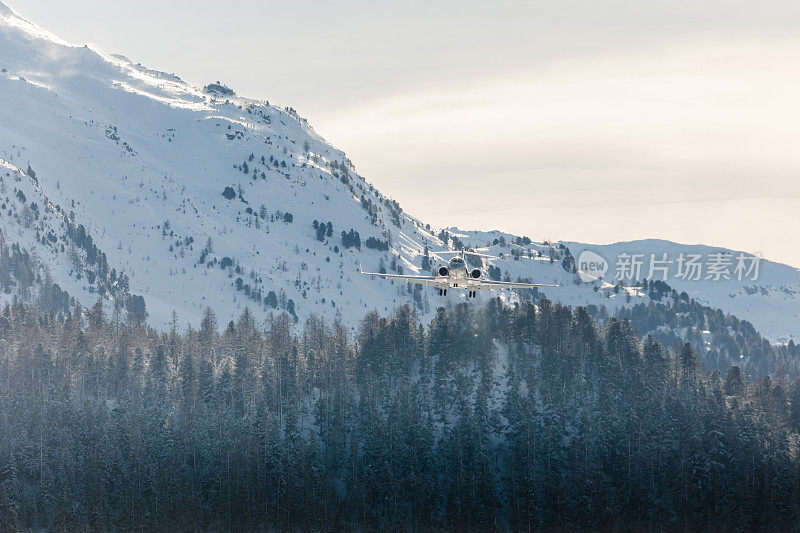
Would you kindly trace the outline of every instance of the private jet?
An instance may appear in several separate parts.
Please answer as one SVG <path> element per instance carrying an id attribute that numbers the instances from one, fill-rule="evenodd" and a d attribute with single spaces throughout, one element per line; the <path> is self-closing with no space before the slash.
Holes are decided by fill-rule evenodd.
<path id="1" fill-rule="evenodd" d="M 447 267 L 443 265 L 438 268 L 436 276 L 390 274 L 386 273 L 364 272 L 362 269 L 360 274 L 431 286 L 438 288 L 440 296 L 446 296 L 448 289 L 467 290 L 469 298 L 475 298 L 478 290 L 519 289 L 531 289 L 537 287 L 558 287 L 558 285 L 498 281 L 487 279 L 480 268 L 469 269 L 466 262 L 464 251 L 433 252 L 433 255 L 452 253 L 458 254 L 448 261 Z M 466 254 L 495 259 L 496 257 L 473 252 L 466 252 Z"/>

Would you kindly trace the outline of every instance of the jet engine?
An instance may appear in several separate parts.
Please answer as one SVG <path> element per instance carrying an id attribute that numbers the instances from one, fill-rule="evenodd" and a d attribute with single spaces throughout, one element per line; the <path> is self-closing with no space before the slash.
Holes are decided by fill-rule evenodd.
<path id="1" fill-rule="evenodd" d="M 482 273 L 480 269 L 477 268 L 471 271 L 471 277 L 477 279 L 481 277 Z"/>
<path id="2" fill-rule="evenodd" d="M 447 267 L 443 266 L 441 266 L 438 271 L 439 276 L 448 276 L 449 271 Z"/>

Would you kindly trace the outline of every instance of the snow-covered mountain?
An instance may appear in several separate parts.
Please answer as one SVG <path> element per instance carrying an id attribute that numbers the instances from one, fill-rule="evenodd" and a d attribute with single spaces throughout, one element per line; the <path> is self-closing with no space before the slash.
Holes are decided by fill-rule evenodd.
<path id="1" fill-rule="evenodd" d="M 359 267 L 418 273 L 448 258 L 434 252 L 461 243 L 501 257 L 491 261 L 491 275 L 562 285 L 546 291 L 548 298 L 570 305 L 605 305 L 610 311 L 649 299 L 643 291 L 602 281 L 582 283 L 568 261 L 587 248 L 608 256 L 623 253 L 712 253 L 716 250 L 658 241 L 643 241 L 600 247 L 571 243 L 542 243 L 503 233 L 432 228 L 408 214 L 360 176 L 346 155 L 323 140 L 295 110 L 240 96 L 218 81 L 197 89 L 174 75 L 152 70 L 121 56 L 69 44 L 17 16 L 0 2 L 0 243 L 33 253 L 44 268 L 62 289 L 87 306 L 100 297 L 138 310 L 142 295 L 151 324 L 165 326 L 175 310 L 181 322 L 197 325 L 207 305 L 213 307 L 223 325 L 249 307 L 259 320 L 284 309 L 302 319 L 312 313 L 353 326 L 370 310 L 388 311 L 410 301 L 426 319 L 438 306 L 460 302 L 464 295 L 452 294 L 442 299 L 432 290 L 361 276 Z M 667 280 L 670 285 L 706 304 L 750 321 L 772 341 L 800 338 L 800 272 L 787 266 L 762 260 L 758 280 Z M 21 283 L 8 283 L 0 298 L 7 300 L 20 291 Z"/>

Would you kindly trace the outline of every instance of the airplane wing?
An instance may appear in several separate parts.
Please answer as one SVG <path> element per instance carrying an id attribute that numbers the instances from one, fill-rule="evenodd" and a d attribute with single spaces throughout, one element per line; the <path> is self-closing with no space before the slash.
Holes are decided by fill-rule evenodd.
<path id="1" fill-rule="evenodd" d="M 361 271 L 361 274 L 366 275 L 382 277 L 382 278 L 402 281 L 438 287 L 446 287 L 447 283 L 447 277 L 427 276 L 405 275 L 391 274 L 387 274 Z"/>
<path id="2" fill-rule="evenodd" d="M 500 289 L 507 288 L 511 289 L 515 288 L 520 289 L 529 289 L 537 287 L 559 287 L 559 285 L 512 282 L 497 281 L 489 280 L 474 280 L 478 283 L 471 283 L 469 288 L 474 290 L 489 289 Z"/>

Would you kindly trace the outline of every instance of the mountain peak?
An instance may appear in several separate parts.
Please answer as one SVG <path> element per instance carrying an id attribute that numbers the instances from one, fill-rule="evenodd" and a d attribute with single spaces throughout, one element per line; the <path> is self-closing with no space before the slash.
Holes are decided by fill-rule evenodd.
<path id="1" fill-rule="evenodd" d="M 6 4 L 0 0 L 0 28 L 8 28 L 21 30 L 29 36 L 47 41 L 60 45 L 70 46 L 70 43 L 67 42 L 39 26 L 21 17 Z"/>
<path id="2" fill-rule="evenodd" d="M 9 16 L 15 16 L 15 13 L 5 4 L 1 1 L 0 2 L 0 15 L 8 17 Z"/>

